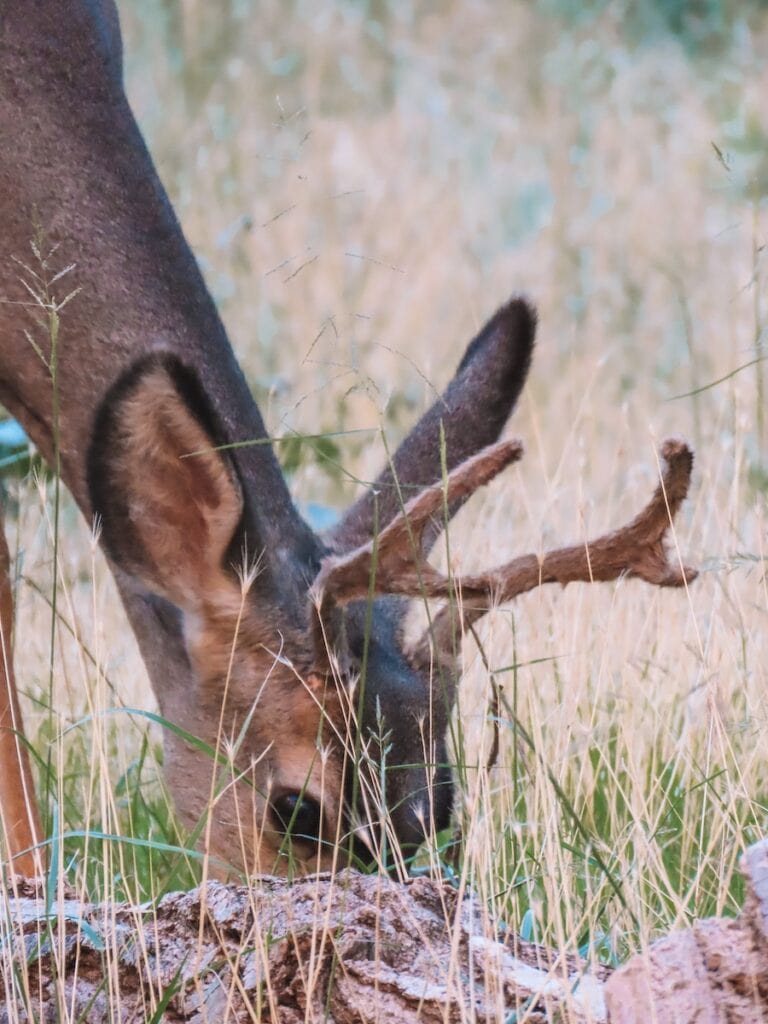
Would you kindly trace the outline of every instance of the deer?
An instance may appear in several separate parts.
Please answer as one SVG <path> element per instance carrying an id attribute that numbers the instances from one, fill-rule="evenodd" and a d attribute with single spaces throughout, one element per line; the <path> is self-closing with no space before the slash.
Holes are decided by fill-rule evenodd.
<path id="1" fill-rule="evenodd" d="M 19 421 L 97 531 L 164 720 L 164 773 L 179 819 L 190 830 L 206 820 L 200 841 L 212 858 L 244 873 L 331 870 L 353 855 L 371 859 L 383 834 L 405 855 L 451 821 L 453 787 L 447 736 L 459 681 L 461 640 L 490 609 L 542 584 L 607 581 L 630 575 L 660 587 L 684 587 L 697 575 L 667 549 L 670 526 L 688 491 L 694 454 L 680 439 L 663 442 L 661 478 L 648 504 L 631 522 L 610 534 L 461 577 L 439 573 L 428 557 L 450 518 L 473 494 L 523 455 L 519 441 L 500 439 L 526 381 L 534 346 L 537 316 L 527 300 L 514 296 L 495 313 L 469 344 L 449 384 L 335 526 L 319 534 L 299 515 L 217 310 L 161 182 L 124 93 L 120 25 L 113 0 L 39 0 L 4 6 L 0 25 L 0 402 Z M 22 874 L 39 870 L 42 837 L 13 674 L 8 552 L 0 560 L 2 668 L 0 675 L 0 806 L 9 861 Z M 54 340 L 39 331 L 31 298 L 45 275 L 49 298 L 66 268 L 67 299 Z M 441 601 L 421 639 L 407 644 L 402 623 L 412 600 Z M 229 756 L 227 784 L 212 788 L 200 782 L 222 772 L 221 751 Z M 207 759 L 193 737 L 216 752 Z M 39 264 L 29 266 L 30 238 Z"/>

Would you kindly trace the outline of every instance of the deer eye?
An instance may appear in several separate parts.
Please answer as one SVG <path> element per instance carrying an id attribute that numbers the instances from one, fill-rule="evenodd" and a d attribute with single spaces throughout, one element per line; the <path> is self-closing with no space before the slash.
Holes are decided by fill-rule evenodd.
<path id="1" fill-rule="evenodd" d="M 318 802 L 300 793 L 287 793 L 273 800 L 271 807 L 272 815 L 278 830 L 296 840 L 317 842 L 320 837 L 322 818 L 322 811 Z"/>

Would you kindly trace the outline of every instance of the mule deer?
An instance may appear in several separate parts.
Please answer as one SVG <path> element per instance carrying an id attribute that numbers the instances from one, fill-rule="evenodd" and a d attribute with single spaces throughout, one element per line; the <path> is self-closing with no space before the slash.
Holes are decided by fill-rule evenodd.
<path id="1" fill-rule="evenodd" d="M 310 869 L 329 866 L 357 820 L 375 818 L 372 794 L 345 753 L 384 761 L 385 794 L 392 833 L 406 849 L 419 843 L 430 825 L 445 826 L 452 806 L 445 733 L 456 680 L 455 637 L 494 603 L 546 582 L 613 579 L 628 573 L 662 586 L 680 586 L 695 573 L 665 556 L 664 535 L 687 490 L 693 456 L 682 442 L 666 442 L 664 477 L 648 507 L 628 527 L 591 543 L 515 560 L 493 571 L 451 581 L 425 560 L 448 515 L 522 453 L 518 442 L 497 441 L 527 377 L 536 319 L 527 302 L 515 298 L 497 312 L 469 346 L 446 392 L 422 418 L 375 482 L 327 535 L 317 536 L 297 514 L 269 443 L 265 431 L 208 292 L 141 138 L 123 91 L 119 24 L 112 0 L 37 0 L 32 4 L 6 4 L 0 17 L 0 290 L 0 401 L 19 419 L 47 461 L 55 462 L 89 524 L 98 516 L 104 546 L 164 718 L 180 728 L 164 733 L 166 777 L 182 821 L 191 826 L 210 810 L 209 849 L 245 869 L 282 870 L 288 834 L 293 857 Z M 67 306 L 57 344 L 54 391 L 46 339 L 29 340 L 29 277 L 11 257 L 23 257 L 37 221 L 56 248 L 48 273 L 72 261 L 79 293 Z M 183 737 L 182 729 L 216 748 L 231 744 L 239 783 L 225 787 L 211 808 L 201 772 L 218 771 Z M 446 598 L 423 639 L 408 649 L 401 628 L 408 597 Z M 10 854 L 19 856 L 35 836 L 34 816 L 12 839 Z M 370 738 L 386 731 L 386 757 Z"/>

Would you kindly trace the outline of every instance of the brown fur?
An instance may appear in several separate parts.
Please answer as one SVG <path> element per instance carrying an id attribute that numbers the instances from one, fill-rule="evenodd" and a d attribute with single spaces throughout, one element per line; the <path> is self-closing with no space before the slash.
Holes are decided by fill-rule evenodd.
<path id="1" fill-rule="evenodd" d="M 242 599 L 225 606 L 217 599 L 203 606 L 188 634 L 189 651 L 199 683 L 197 711 L 208 733 L 196 733 L 218 748 L 225 741 L 234 742 L 247 717 L 252 720 L 235 762 L 243 769 L 255 764 L 251 778 L 256 818 L 265 816 L 266 796 L 272 790 L 300 790 L 325 805 L 331 836 L 341 827 L 343 764 L 343 740 L 338 734 L 343 728 L 340 706 L 347 694 L 337 692 L 331 679 L 321 690 L 308 679 L 312 662 L 305 638 L 285 636 L 282 651 L 274 649 L 274 637 L 279 634 L 279 626 L 262 621 L 244 593 Z M 265 836 L 267 851 L 261 850 L 261 870 L 272 867 L 283 838 Z M 329 848 L 318 864 L 327 867 L 334 856 Z M 329 765 L 321 771 L 322 753 L 330 753 Z M 307 856 L 315 863 L 316 850 L 306 850 Z M 192 771 L 199 769 L 199 756 Z M 287 665 L 289 651 L 293 658 Z"/>
<path id="2" fill-rule="evenodd" d="M 40 874 L 42 861 L 39 850 L 35 849 L 42 836 L 25 738 L 15 679 L 12 648 L 13 606 L 10 576 L 10 559 L 0 514 L 0 766 L 0 830 L 10 854 L 14 871 L 30 876 Z"/>

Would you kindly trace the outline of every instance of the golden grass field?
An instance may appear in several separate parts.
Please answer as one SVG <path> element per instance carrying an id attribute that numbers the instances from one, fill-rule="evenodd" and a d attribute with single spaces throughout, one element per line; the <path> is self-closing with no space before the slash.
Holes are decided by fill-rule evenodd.
<path id="1" fill-rule="evenodd" d="M 464 847 L 459 867 L 497 914 L 532 937 L 615 962 L 696 916 L 736 913 L 742 898 L 737 861 L 745 846 L 768 831 L 768 599 L 764 558 L 768 459 L 767 398 L 762 389 L 766 299 L 768 12 L 726 6 L 710 38 L 695 20 L 672 32 L 661 4 L 614 3 L 576 17 L 566 3 L 247 0 L 126 0 L 122 6 L 128 92 L 156 161 L 273 434 L 370 431 L 332 437 L 342 470 L 305 447 L 284 447 L 296 499 L 342 507 L 385 459 L 380 428 L 394 444 L 446 383 L 472 334 L 511 292 L 525 292 L 540 310 L 538 345 L 530 380 L 509 430 L 525 442 L 526 457 L 465 509 L 451 527 L 451 555 L 457 572 L 588 537 L 623 522 L 642 506 L 657 480 L 656 444 L 672 433 L 689 439 L 696 451 L 693 488 L 676 527 L 680 555 L 703 570 L 689 591 L 658 591 L 637 582 L 540 590 L 487 617 L 481 635 L 491 667 L 520 666 L 497 676 L 536 747 L 532 753 L 502 714 L 500 760 L 490 773 L 482 769 L 491 739 L 488 675 L 474 643 L 467 639 L 461 692 Z M 154 708 L 154 700 L 102 558 L 73 506 L 65 505 L 61 519 L 60 610 L 76 637 L 60 626 L 56 639 L 56 710 L 45 709 L 50 648 L 51 485 L 32 480 L 10 484 L 14 501 L 9 527 L 18 567 L 17 667 L 32 742 L 55 771 L 60 830 L 166 837 L 156 766 L 159 737 L 142 719 L 98 714 L 110 705 Z M 147 897 L 168 873 L 142 849 L 83 838 L 68 841 L 69 878 L 97 893 Z"/>

